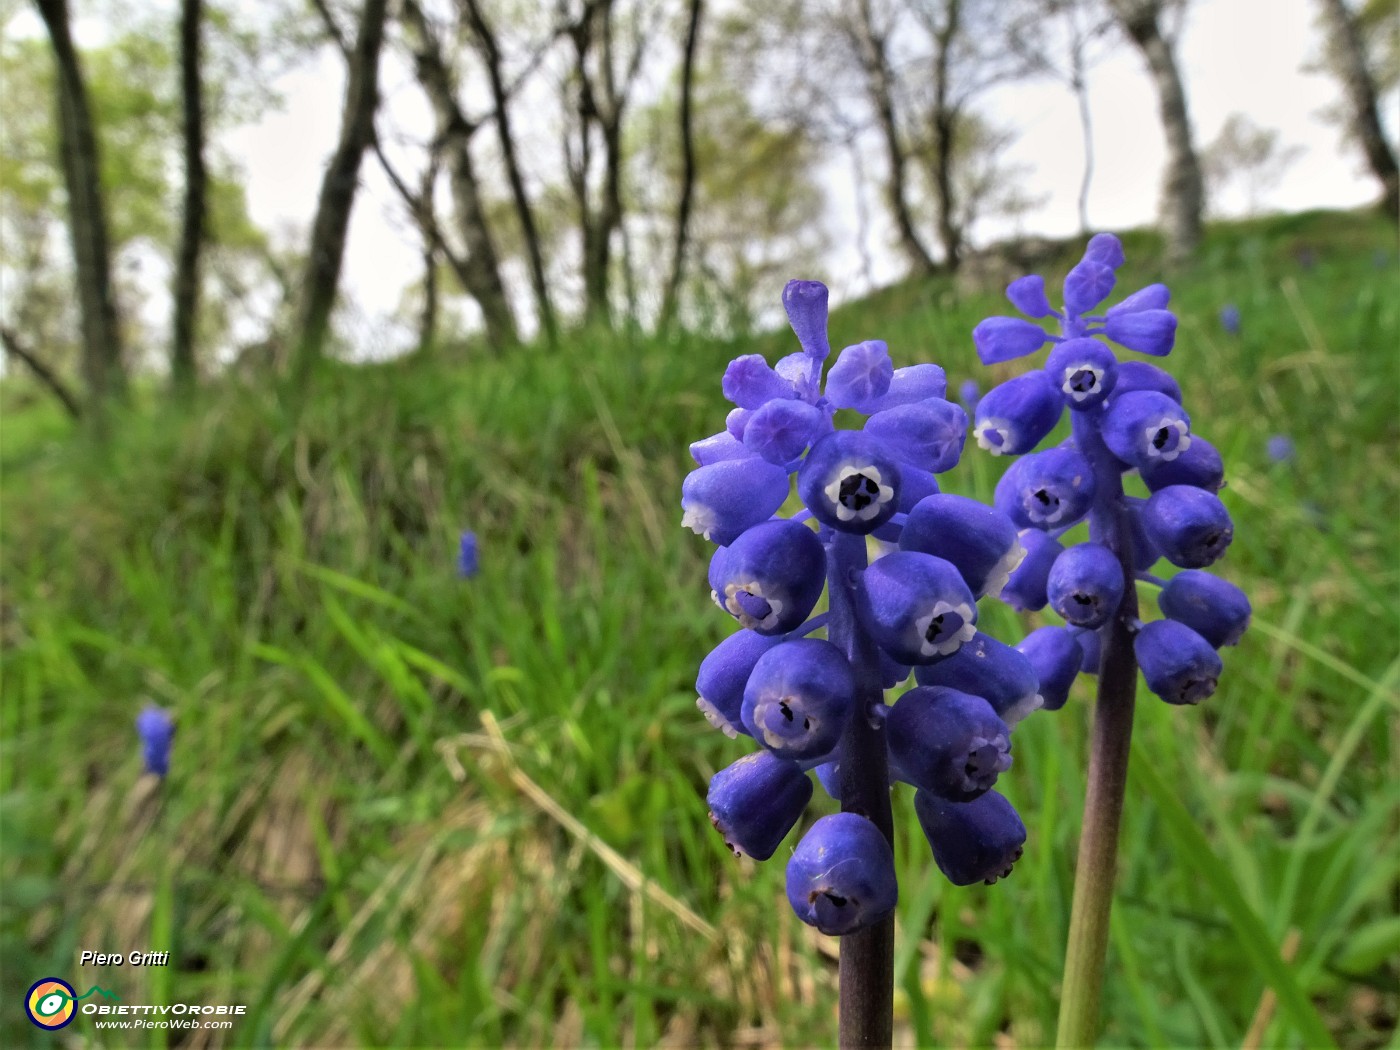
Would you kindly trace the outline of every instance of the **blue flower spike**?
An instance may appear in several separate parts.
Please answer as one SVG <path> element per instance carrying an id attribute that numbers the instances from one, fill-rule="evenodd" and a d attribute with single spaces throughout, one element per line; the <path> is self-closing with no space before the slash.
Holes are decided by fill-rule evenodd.
<path id="1" fill-rule="evenodd" d="M 819 818 L 803 837 L 786 866 L 786 889 L 789 902 L 800 919 L 825 934 L 838 936 L 871 926 L 889 916 L 897 902 L 898 893 L 892 848 L 872 821 L 856 813 L 843 812 Z"/>
<path id="2" fill-rule="evenodd" d="M 479 571 L 479 558 L 478 539 L 475 533 L 469 530 L 462 532 L 460 536 L 457 563 L 458 576 L 463 579 L 469 579 L 475 577 Z"/>
<path id="3" fill-rule="evenodd" d="M 143 764 L 146 771 L 162 778 L 168 774 L 170 753 L 176 728 L 175 723 L 169 711 L 155 704 L 149 704 L 136 716 L 135 725 L 142 747 Z"/>
<path id="4" fill-rule="evenodd" d="M 750 737 L 760 748 L 712 776 L 708 796 L 711 819 L 734 854 L 761 860 L 776 854 L 811 799 L 813 777 L 848 811 L 818 820 L 794 850 L 787 872 L 790 903 L 801 919 L 834 936 L 887 920 L 898 898 L 892 848 L 886 836 L 890 790 L 900 780 L 960 801 L 976 799 L 1009 767 L 1012 725 L 1042 703 L 1031 659 L 976 629 L 979 598 L 1001 592 L 1026 556 L 1020 529 L 1033 528 L 1044 577 L 1061 546 L 1044 532 L 1081 518 L 1092 502 L 1092 480 L 1079 453 L 1065 449 L 1031 464 L 1026 481 L 1047 491 L 1014 493 L 1022 506 L 1017 516 L 941 490 L 937 475 L 957 465 L 967 436 L 967 410 L 949 400 L 944 368 L 928 362 L 896 368 L 887 344 L 873 338 L 849 344 L 833 360 L 827 330 L 827 290 L 817 282 L 793 281 L 782 298 L 800 347 L 771 364 L 759 354 L 740 355 L 728 364 L 720 388 L 732 405 L 722 430 L 689 445 L 696 466 L 682 483 L 682 523 L 715 545 L 707 575 L 713 602 L 739 625 L 702 660 L 696 680 L 697 706 L 709 723 L 731 738 Z M 997 421 L 999 449 L 1010 456 L 1033 448 L 1061 419 L 1067 399 L 1044 372 L 1000 386 L 983 400 Z M 977 865 L 981 881 L 1007 871 L 1006 850 L 956 836 L 985 834 L 984 823 L 974 819 L 950 825 L 937 848 L 960 875 Z M 1040 282 L 1020 284 L 1012 301 L 1032 317 L 1053 315 Z M 1019 331 L 1025 353 L 1050 339 L 1036 324 L 1008 319 Z M 837 411 L 866 417 L 849 429 L 835 427 Z M 1006 836 L 1002 806 L 961 812 L 994 814 Z M 790 517 L 784 510 L 794 492 L 802 504 Z M 908 684 L 917 665 L 921 685 Z"/>
<path id="5" fill-rule="evenodd" d="M 1201 570 L 1221 559 L 1234 536 L 1230 515 L 1218 495 L 1226 484 L 1220 451 L 1193 432 L 1179 382 L 1159 364 L 1123 356 L 1125 351 L 1162 359 L 1174 349 L 1177 327 L 1168 287 L 1154 282 L 1112 303 L 1116 272 L 1125 260 L 1121 242 L 1109 233 L 1092 237 L 1082 259 L 1065 277 L 1059 311 L 1047 300 L 1042 277 L 1019 277 L 1007 290 L 1008 299 L 1031 321 L 993 316 L 973 330 L 973 343 L 985 364 L 1033 354 L 1046 341 L 1054 343 L 1042 369 L 1003 383 L 1001 391 L 1038 374 L 1046 376 L 1062 404 L 1070 408 L 1071 438 L 1039 452 L 983 423 L 991 414 L 985 400 L 978 408 L 979 444 L 1000 455 L 1010 447 L 1023 455 L 1010 465 L 995 488 L 995 504 L 1019 529 L 1025 556 L 999 593 L 1002 600 L 1020 611 L 1036 611 L 1049 604 L 1069 625 L 1040 627 L 1015 648 L 1031 665 L 1045 708 L 1062 708 L 1078 673 L 1096 674 L 1112 630 L 1133 636 L 1136 659 L 1150 690 L 1174 705 L 1196 703 L 1213 693 L 1222 667 L 1217 649 L 1237 643 L 1249 624 L 1250 602 L 1238 586 Z M 1157 602 L 1166 619 L 1145 624 L 1137 617 L 1139 579 L 1162 586 Z M 953 684 L 942 679 L 955 657 L 915 671 L 920 684 Z M 1151 495 L 1145 500 L 1126 495 L 1121 478 L 1136 472 Z M 1089 541 L 1069 545 L 1063 534 L 1087 518 Z M 1183 571 L 1163 581 L 1151 573 L 1162 558 Z M 1232 307 L 1222 311 L 1221 324 L 1237 333 L 1240 314 Z M 1058 334 L 1050 334 L 1034 322 L 1047 318 L 1058 320 Z"/>

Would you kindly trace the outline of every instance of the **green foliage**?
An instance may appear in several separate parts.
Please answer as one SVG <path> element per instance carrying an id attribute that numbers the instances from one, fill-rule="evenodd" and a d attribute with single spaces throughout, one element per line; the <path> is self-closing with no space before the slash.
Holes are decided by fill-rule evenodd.
<path id="1" fill-rule="evenodd" d="M 170 948 L 172 970 L 102 974 L 129 1002 L 152 1001 L 158 979 L 183 1000 L 248 1002 L 226 1045 L 828 1045 L 835 1030 L 833 944 L 800 927 L 783 901 L 781 860 L 740 867 L 709 828 L 702 799 L 707 776 L 742 752 L 699 719 L 691 686 L 700 657 L 726 630 L 704 593 L 705 545 L 678 526 L 686 442 L 712 431 L 724 412 L 717 378 L 735 351 L 780 354 L 791 340 L 776 333 L 737 345 L 635 343 L 599 333 L 453 369 L 427 359 L 324 371 L 298 415 L 285 393 L 228 379 L 185 415 L 170 407 L 120 419 L 106 447 L 78 444 L 45 401 L 22 408 L 7 380 L 0 450 L 4 489 L 0 802 L 6 972 L 76 976 L 75 949 Z M 1393 891 L 1400 874 L 1394 525 L 1400 506 L 1395 344 L 1400 334 L 1392 231 L 1368 216 L 1313 213 L 1210 231 L 1200 271 L 1173 284 L 1181 317 L 1178 369 L 1199 428 L 1225 455 L 1237 539 L 1222 569 L 1253 596 L 1257 617 L 1211 702 L 1183 712 L 1141 695 L 1107 989 L 1106 1046 L 1238 1045 L 1261 1014 L 1260 1047 L 1314 1045 L 1316 1015 L 1342 1047 L 1384 1046 L 1400 1009 Z M 1080 690 L 1065 710 L 1026 721 L 1006 785 L 1032 833 L 1013 877 L 994 887 L 952 888 L 934 870 L 903 791 L 896 800 L 901 891 L 896 1004 L 900 1038 L 930 1046 L 1045 1045 L 1052 1036 L 1080 805 L 1089 695 Z M 1001 298 L 936 280 L 894 287 L 833 317 L 834 343 L 884 337 L 901 365 L 931 359 L 988 385 L 967 333 Z M 143 779 L 131 722 L 146 696 L 175 708 L 180 724 L 167 783 Z M 1124 289 L 1157 277 L 1155 236 L 1130 233 Z M 971 451 L 948 487 L 986 496 L 999 464 Z M 480 533 L 483 573 L 469 582 L 452 574 L 459 529 Z M 1280 431 L 1296 438 L 1297 461 L 1271 465 L 1264 441 Z M 1216 312 L 1227 301 L 1243 313 L 1239 338 L 1221 332 Z M 6 1014 L 5 1046 L 43 1038 Z M 1008 610 L 987 610 L 997 633 L 1022 629 Z"/>

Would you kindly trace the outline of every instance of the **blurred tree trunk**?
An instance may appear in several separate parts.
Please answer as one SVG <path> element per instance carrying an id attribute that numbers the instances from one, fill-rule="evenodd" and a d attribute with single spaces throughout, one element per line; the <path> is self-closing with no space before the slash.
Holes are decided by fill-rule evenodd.
<path id="1" fill-rule="evenodd" d="M 893 90 L 894 75 L 891 69 L 885 35 L 876 25 L 870 0 L 860 0 L 857 39 L 860 61 L 866 75 L 867 87 L 885 147 L 888 170 L 886 193 L 889 208 L 895 223 L 901 249 L 912 267 L 919 273 L 930 273 L 936 268 L 933 259 L 918 238 L 908 199 L 908 155 L 899 133 Z"/>
<path id="2" fill-rule="evenodd" d="M 82 337 L 82 370 L 92 417 L 98 420 L 108 396 L 121 396 L 125 391 L 121 338 L 111 274 L 108 230 L 102 194 L 99 154 L 86 88 L 71 34 L 67 0 L 35 0 L 51 41 L 56 64 L 57 102 L 61 161 L 70 214 L 69 231 L 74 258 Z"/>
<path id="3" fill-rule="evenodd" d="M 183 146 L 186 177 L 182 231 L 177 256 L 173 293 L 174 311 L 171 357 L 171 377 L 177 392 L 188 393 L 197 383 L 195 339 L 200 289 L 200 255 L 204 237 L 207 179 L 204 158 L 203 100 L 200 45 L 203 0 L 183 0 L 180 19 L 179 48 L 182 91 Z"/>
<path id="4" fill-rule="evenodd" d="M 542 330 L 551 346 L 557 341 L 557 324 L 547 284 L 541 241 L 534 219 L 534 214 L 525 188 L 510 122 L 508 94 L 502 72 L 501 53 L 494 33 L 475 0 L 463 0 L 464 9 L 480 47 L 486 66 L 502 154 L 517 216 L 524 241 Z"/>
<path id="5" fill-rule="evenodd" d="M 664 333 L 670 329 L 678 310 L 679 294 L 682 281 L 696 177 L 696 163 L 692 112 L 695 62 L 703 9 L 703 0 L 690 0 L 688 24 L 681 76 L 680 121 L 680 139 L 682 155 L 681 187 L 673 241 L 672 265 L 665 289 L 658 328 Z"/>
<path id="6" fill-rule="evenodd" d="M 468 119 L 456 101 L 455 85 L 438 41 L 417 0 L 403 0 L 403 20 L 412 33 L 411 45 L 418 79 L 430 101 L 435 116 L 437 142 L 447 159 L 448 177 L 458 230 L 467 255 L 455 269 L 466 291 L 481 309 L 489 343 L 498 350 L 519 342 L 518 330 L 500 271 L 499 256 L 488 223 L 480 183 L 470 150 L 471 141 L 481 124 Z"/>
<path id="7" fill-rule="evenodd" d="M 419 351 L 429 351 L 436 345 L 439 314 L 439 285 L 438 272 L 439 241 L 434 210 L 435 192 L 441 164 L 440 148 L 434 148 L 430 154 L 429 162 L 423 174 L 418 194 L 414 200 L 414 215 L 422 236 L 423 288 L 424 297 L 419 319 Z"/>
<path id="8" fill-rule="evenodd" d="M 958 220 L 959 210 L 953 176 L 955 138 L 960 112 L 950 93 L 950 62 L 954 44 L 961 30 L 961 0 L 948 0 L 942 6 L 942 21 L 934 20 L 931 26 L 934 48 L 934 63 L 933 103 L 930 116 L 934 171 L 934 187 L 939 239 L 947 269 L 955 272 L 961 263 L 963 231 Z"/>
<path id="9" fill-rule="evenodd" d="M 1369 166 L 1383 188 L 1381 204 L 1387 215 L 1393 218 L 1400 212 L 1400 171 L 1395 154 L 1385 136 L 1378 110 L 1378 92 L 1368 67 L 1365 50 L 1356 20 L 1343 0 L 1321 0 L 1324 22 L 1328 32 L 1333 69 L 1341 81 L 1346 96 L 1352 134 L 1364 151 Z M 1395 32 L 1393 20 L 1388 31 Z"/>
<path id="10" fill-rule="evenodd" d="M 1110 0 L 1110 5 L 1123 30 L 1143 54 L 1158 95 L 1160 112 L 1168 150 L 1161 209 L 1169 259 L 1177 263 L 1185 262 L 1195 253 L 1201 241 L 1204 198 L 1202 173 L 1193 141 L 1184 89 L 1171 44 L 1162 31 L 1161 18 L 1166 4 L 1161 0 Z"/>
<path id="11" fill-rule="evenodd" d="M 632 47 L 619 78 L 614 0 L 585 0 L 580 15 L 565 29 L 574 46 L 574 76 L 577 88 L 578 143 L 576 152 L 566 139 L 566 162 L 570 183 L 579 207 L 586 323 L 609 324 L 611 315 L 610 286 L 613 241 L 624 219 L 621 185 L 623 163 L 622 128 L 631 92 L 647 48 L 648 36 L 638 11 Z M 601 146 L 602 163 L 596 203 L 591 189 L 595 136 Z"/>
<path id="12" fill-rule="evenodd" d="M 340 136 L 322 182 L 302 286 L 302 302 L 298 331 L 295 369 L 304 375 L 322 356 L 338 286 L 350 217 L 358 187 L 358 173 L 364 151 L 374 141 L 374 118 L 378 103 L 378 66 L 389 0 L 365 0 L 348 72 Z"/>

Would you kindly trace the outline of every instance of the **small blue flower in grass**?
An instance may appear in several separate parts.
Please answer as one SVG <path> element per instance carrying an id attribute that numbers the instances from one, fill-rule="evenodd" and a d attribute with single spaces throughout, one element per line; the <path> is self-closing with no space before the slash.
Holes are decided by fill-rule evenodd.
<path id="1" fill-rule="evenodd" d="M 982 395 L 981 387 L 975 379 L 967 379 L 961 383 L 958 389 L 958 399 L 960 404 L 970 416 L 974 414 Z"/>
<path id="2" fill-rule="evenodd" d="M 1018 532 L 1030 515 L 1070 523 L 1088 511 L 1094 481 L 1073 449 L 1050 455 L 1012 496 L 1016 515 L 941 491 L 937 475 L 957 465 L 968 432 L 967 411 L 947 399 L 947 375 L 934 363 L 895 367 L 886 343 L 870 339 L 844 347 L 833 359 L 826 331 L 827 289 L 815 282 L 790 282 L 783 301 L 801 349 L 772 363 L 755 354 L 731 361 L 719 385 L 732 405 L 724 429 L 689 446 L 696 466 L 682 485 L 683 524 L 717 545 L 707 575 L 713 599 L 741 628 L 707 655 L 696 678 L 697 705 L 710 723 L 731 737 L 750 736 L 762 749 L 713 775 L 709 792 L 710 816 L 733 852 L 762 860 L 776 852 L 812 794 L 809 771 L 851 811 L 818 820 L 800 841 L 788 866 L 788 896 L 799 917 L 826 933 L 844 934 L 887 918 L 897 897 L 892 851 L 877 819 L 896 780 L 964 802 L 986 791 L 1010 764 L 1010 727 L 1041 703 L 1031 659 L 977 630 L 978 599 L 1001 591 L 1026 555 Z M 991 400 L 995 422 L 982 429 L 1009 454 L 1026 450 L 1053 427 L 1060 413 L 1061 394 L 1044 374 Z M 1003 874 L 1013 859 L 1007 851 L 951 841 L 962 832 L 944 831 L 937 850 L 952 850 L 956 872 L 992 864 L 979 880 Z M 1070 382 L 1109 387 L 1108 370 L 1087 356 Z M 929 678 L 886 706 L 885 691 L 904 688 L 915 665 Z M 836 412 L 866 416 L 857 429 L 836 429 Z M 794 491 L 803 509 L 781 515 Z M 1005 828 L 1009 802 L 992 811 Z M 957 825 L 976 835 L 983 830 L 974 819 Z M 1085 296 L 1103 275 L 1088 271 Z M 828 611 L 816 612 L 825 591 Z"/>
<path id="3" fill-rule="evenodd" d="M 1294 459 L 1296 451 L 1294 442 L 1289 436 L 1282 434 L 1276 434 L 1269 437 L 1266 443 L 1266 453 L 1270 461 L 1277 464 L 1287 463 Z"/>
<path id="4" fill-rule="evenodd" d="M 168 774 L 170 752 L 176 726 L 168 710 L 150 703 L 138 715 L 135 721 L 136 729 L 141 742 L 144 767 L 149 772 L 163 778 Z"/>
<path id="5" fill-rule="evenodd" d="M 1228 334 L 1234 336 L 1239 335 L 1241 328 L 1241 314 L 1239 308 L 1233 304 L 1226 304 L 1219 310 L 1219 319 L 1222 329 Z"/>
<path id="6" fill-rule="evenodd" d="M 1071 626 L 1040 628 L 1017 647 L 1034 667 L 1044 705 L 1053 710 L 1064 703 L 1077 672 L 1097 673 L 1106 632 L 1119 623 L 1136 632 L 1136 656 L 1150 689 L 1173 704 L 1195 703 L 1212 693 L 1220 672 L 1219 647 L 1236 643 L 1249 621 L 1249 601 L 1236 586 L 1199 571 L 1221 558 L 1233 538 L 1233 523 L 1217 493 L 1225 487 L 1224 466 L 1218 450 L 1194 432 L 1179 383 L 1158 364 L 1124 358 L 1112 345 L 1154 357 L 1166 357 L 1174 346 L 1177 326 L 1165 285 L 1151 284 L 1106 307 L 1123 259 L 1121 244 L 1110 234 L 1095 236 L 1063 282 L 1061 310 L 1052 306 L 1041 277 L 1021 277 L 1007 288 L 1008 299 L 1027 319 L 994 316 L 973 329 L 974 345 L 986 365 L 1022 357 L 1052 344 L 1043 369 L 1010 380 L 985 395 L 977 413 L 982 421 L 989 403 L 999 407 L 999 418 L 980 444 L 1002 454 L 1025 453 L 1008 468 L 996 488 L 996 505 L 1022 530 L 1021 543 L 1027 553 L 1000 593 L 1015 608 L 1031 611 L 1049 605 Z M 1137 618 L 1137 580 L 1161 583 L 1149 573 L 1161 557 L 1185 571 L 1165 583 L 1159 602 L 1166 619 L 1143 626 Z M 1057 447 L 1032 451 L 1060 420 L 1064 408 L 1070 409 L 1071 438 Z M 1136 471 L 1151 495 L 1146 501 L 1125 495 L 1122 477 Z M 1060 541 L 1068 528 L 1087 518 L 1090 541 L 1064 547 Z M 1057 401 L 1049 406 L 1022 391 L 1040 390 L 1038 376 L 1047 376 Z M 1239 333 L 1240 311 L 1229 305 L 1221 311 L 1221 325 L 1232 334 Z M 1040 327 L 1044 317 L 1058 321 L 1056 334 Z"/>
<path id="7" fill-rule="evenodd" d="M 475 533 L 468 530 L 461 533 L 459 544 L 457 562 L 457 570 L 459 578 L 468 579 L 477 575 L 479 571 L 479 561 L 478 540 Z"/>

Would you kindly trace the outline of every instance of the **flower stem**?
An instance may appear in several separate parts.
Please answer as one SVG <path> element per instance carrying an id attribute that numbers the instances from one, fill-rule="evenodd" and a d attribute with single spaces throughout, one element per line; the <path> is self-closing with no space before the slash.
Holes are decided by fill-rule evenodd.
<path id="1" fill-rule="evenodd" d="M 842 739 L 839 758 L 842 810 L 860 814 L 872 820 L 893 847 L 893 825 L 883 724 L 870 717 L 873 706 L 884 701 L 878 651 L 871 637 L 860 627 L 854 612 L 856 577 L 867 565 L 866 541 L 864 536 L 841 533 L 832 536 L 829 563 L 830 618 L 828 622 L 828 639 L 846 654 L 855 676 L 856 692 L 850 723 Z M 888 1048 L 892 1041 L 894 924 L 893 915 L 872 927 L 843 936 L 840 943 L 839 978 L 839 1043 L 841 1047 Z"/>
<path id="2" fill-rule="evenodd" d="M 1133 646 L 1133 628 L 1138 612 L 1130 526 L 1125 519 L 1126 507 L 1121 501 L 1121 469 L 1104 446 L 1095 419 L 1077 412 L 1074 421 L 1075 442 L 1095 467 L 1098 507 L 1112 508 L 1091 514 L 1090 537 L 1117 552 L 1128 585 L 1116 617 L 1101 630 L 1102 652 L 1091 742 L 1085 804 L 1067 944 L 1056 1045 L 1061 1048 L 1092 1047 L 1098 1034 L 1120 826 L 1126 788 L 1138 671 Z"/>

